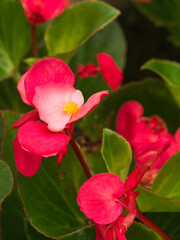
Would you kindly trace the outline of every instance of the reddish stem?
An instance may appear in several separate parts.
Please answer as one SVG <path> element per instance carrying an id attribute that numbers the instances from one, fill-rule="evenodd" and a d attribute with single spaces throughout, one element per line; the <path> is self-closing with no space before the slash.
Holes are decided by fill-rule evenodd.
<path id="1" fill-rule="evenodd" d="M 147 218 L 141 213 L 138 211 L 137 210 L 136 217 L 148 226 L 159 235 L 165 240 L 174 240 L 169 236 L 161 229 Z"/>
<path id="2" fill-rule="evenodd" d="M 38 52 L 37 41 L 36 26 L 36 25 L 31 24 L 31 37 L 32 43 L 33 55 L 36 59 L 38 56 Z"/>
<path id="3" fill-rule="evenodd" d="M 77 157 L 78 158 L 81 165 L 88 179 L 89 178 L 92 176 L 88 167 L 85 161 L 83 156 L 80 151 L 74 139 L 72 138 L 71 137 L 70 143 Z"/>

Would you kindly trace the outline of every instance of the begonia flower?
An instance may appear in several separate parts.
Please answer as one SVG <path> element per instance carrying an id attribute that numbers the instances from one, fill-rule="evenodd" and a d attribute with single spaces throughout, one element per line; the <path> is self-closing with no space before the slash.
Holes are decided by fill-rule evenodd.
<path id="1" fill-rule="evenodd" d="M 61 14 L 64 9 L 66 5 L 66 1 L 64 0 L 20 0 L 25 12 L 26 16 L 30 23 L 35 25 L 40 24 L 48 20 L 56 17 L 60 14 Z"/>
<path id="2" fill-rule="evenodd" d="M 37 163 L 40 163 L 43 157 L 48 157 L 57 155 L 57 163 L 60 164 L 63 158 L 67 153 L 67 145 L 73 133 L 72 123 L 86 115 L 99 103 L 102 98 L 108 94 L 108 91 L 103 91 L 93 94 L 84 105 L 84 98 L 80 90 L 77 90 L 73 87 L 74 83 L 74 75 L 66 63 L 59 59 L 53 58 L 48 58 L 39 61 L 35 64 L 21 77 L 17 87 L 23 102 L 36 108 L 23 116 L 11 127 L 15 128 L 19 128 L 14 145 L 15 159 L 18 170 L 23 174 L 27 176 L 33 175 L 38 169 L 40 165 L 34 166 L 32 171 L 28 172 L 27 168 L 30 164 L 30 158 L 32 153 L 33 158 L 38 158 Z M 66 132 L 68 136 L 60 131 L 67 129 Z M 20 159 L 16 159 L 18 155 Z M 39 122 L 40 120 L 44 122 Z"/>
<path id="3" fill-rule="evenodd" d="M 136 203 L 136 198 L 140 192 L 134 192 L 139 183 L 143 177 L 144 171 L 136 170 L 131 173 L 124 185 L 121 179 L 117 176 L 111 173 L 104 173 L 98 174 L 92 177 L 85 182 L 81 187 L 78 194 L 77 199 L 81 211 L 89 218 L 94 221 L 95 225 L 96 235 L 96 240 L 126 240 L 125 233 L 127 229 L 133 222 L 136 215 L 137 210 Z M 121 215 L 123 207 L 128 211 L 127 215 Z"/>
<path id="4" fill-rule="evenodd" d="M 152 184 L 159 171 L 166 161 L 173 155 L 180 150 L 180 143 L 179 145 L 180 135 L 178 130 L 175 138 L 170 132 L 169 134 L 165 122 L 158 116 L 153 116 L 149 118 L 143 116 L 143 109 L 142 105 L 138 102 L 134 101 L 128 101 L 119 109 L 116 121 L 116 126 L 117 132 L 125 138 L 131 145 L 133 149 L 136 163 L 136 168 L 141 169 L 146 169 L 147 171 L 143 177 L 142 182 L 145 186 L 149 188 Z"/>
<path id="5" fill-rule="evenodd" d="M 53 58 L 48 58 L 46 59 L 40 60 L 29 69 L 21 78 L 19 82 L 17 87 L 22 99 L 25 103 L 35 107 L 37 109 L 40 119 L 45 122 L 48 126 L 49 130 L 56 132 L 61 131 L 65 128 L 69 127 L 73 122 L 81 118 L 87 114 L 99 103 L 102 98 L 108 94 L 108 91 L 102 91 L 94 94 L 89 98 L 85 104 L 83 96 L 80 90 L 76 90 L 73 86 L 74 82 L 74 76 L 71 70 L 66 63 L 59 59 Z"/>
<path id="6" fill-rule="evenodd" d="M 93 77 L 97 75 L 98 71 L 100 71 L 103 77 L 104 81 L 108 84 L 111 89 L 115 91 L 118 90 L 124 78 L 122 71 L 120 69 L 111 56 L 105 53 L 99 53 L 98 55 L 97 53 L 97 58 L 99 65 L 100 66 L 96 66 L 94 63 L 90 63 L 84 66 L 83 65 L 79 65 L 77 71 L 77 75 L 78 79 L 82 79 L 88 77 Z"/>

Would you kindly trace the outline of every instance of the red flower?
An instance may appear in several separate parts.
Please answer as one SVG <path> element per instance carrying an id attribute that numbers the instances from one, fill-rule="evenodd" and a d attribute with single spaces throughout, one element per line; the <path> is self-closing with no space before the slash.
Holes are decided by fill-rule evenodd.
<path id="1" fill-rule="evenodd" d="M 40 24 L 48 20 L 56 17 L 60 14 L 61 14 L 65 7 L 66 0 L 20 0 L 24 9 L 27 19 L 28 17 L 29 22 L 35 25 L 38 24 Z"/>
<path id="2" fill-rule="evenodd" d="M 122 72 L 117 65 L 111 56 L 105 53 L 99 53 L 97 56 L 99 67 L 92 63 L 90 63 L 84 66 L 83 65 L 79 65 L 77 71 L 77 76 L 80 80 L 81 79 L 88 77 L 93 77 L 97 75 L 98 71 L 101 71 L 104 81 L 109 85 L 111 89 L 115 91 L 118 90 L 122 82 L 124 77 Z"/>
<path id="3" fill-rule="evenodd" d="M 14 144 L 15 159 L 18 170 L 23 174 L 27 176 L 31 176 L 35 174 L 39 168 L 42 157 L 48 157 L 56 155 L 58 156 L 57 164 L 59 164 L 64 156 L 67 152 L 67 145 L 71 134 L 67 135 L 61 132 L 65 128 L 69 128 L 73 122 L 81 118 L 90 112 L 100 101 L 104 96 L 108 94 L 108 91 L 104 91 L 96 93 L 89 98 L 84 105 L 84 99 L 81 91 L 77 90 L 73 87 L 74 81 L 74 76 L 71 70 L 66 63 L 59 59 L 52 58 L 48 58 L 39 61 L 22 76 L 17 87 L 23 101 L 27 104 L 37 108 L 26 114 L 11 127 L 19 127 L 17 135 Z M 37 158 L 32 163 L 31 171 L 27 171 L 31 162 L 31 158 Z M 39 119 L 44 122 L 38 122 Z"/>
<path id="4" fill-rule="evenodd" d="M 175 137 L 168 132 L 165 122 L 158 116 L 152 116 L 151 118 L 143 117 L 143 108 L 141 104 L 135 101 L 128 101 L 119 109 L 116 121 L 116 126 L 117 132 L 125 138 L 131 145 L 133 149 L 136 162 L 136 168 L 141 169 L 148 169 L 143 178 L 142 182 L 146 187 L 150 187 L 152 184 L 160 169 L 166 161 L 180 149 L 180 131 L 177 131 Z"/>
<path id="5" fill-rule="evenodd" d="M 104 173 L 98 174 L 94 176 L 89 179 L 82 185 L 80 189 L 77 197 L 77 201 L 80 207 L 81 211 L 85 213 L 86 216 L 95 222 L 96 236 L 96 240 L 115 240 L 120 239 L 125 240 L 125 233 L 127 229 L 133 222 L 136 215 L 137 210 L 136 205 L 136 198 L 139 192 L 133 192 L 143 177 L 144 171 L 136 170 L 126 179 L 125 185 L 122 181 L 118 176 L 110 173 Z M 125 208 L 128 212 L 127 216 L 121 215 L 122 212 L 122 208 Z"/>

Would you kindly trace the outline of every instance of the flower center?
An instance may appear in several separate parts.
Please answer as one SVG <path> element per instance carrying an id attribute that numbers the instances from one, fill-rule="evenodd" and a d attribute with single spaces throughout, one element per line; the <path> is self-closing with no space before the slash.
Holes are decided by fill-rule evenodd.
<path id="1" fill-rule="evenodd" d="M 67 115 L 71 116 L 71 114 L 73 114 L 79 109 L 78 104 L 73 101 L 69 102 L 68 102 L 64 104 L 64 111 L 65 111 Z"/>

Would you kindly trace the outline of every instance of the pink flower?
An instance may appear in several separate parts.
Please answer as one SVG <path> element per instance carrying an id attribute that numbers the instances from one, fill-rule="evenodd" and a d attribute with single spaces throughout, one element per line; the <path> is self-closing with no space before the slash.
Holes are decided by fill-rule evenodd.
<path id="1" fill-rule="evenodd" d="M 17 135 L 14 144 L 15 159 L 18 170 L 26 176 L 31 176 L 35 174 L 39 168 L 42 157 L 48 157 L 57 155 L 57 163 L 60 164 L 61 160 L 67 153 L 67 145 L 73 133 L 72 123 L 86 115 L 100 102 L 101 98 L 108 94 L 108 91 L 98 92 L 90 97 L 84 105 L 84 99 L 81 91 L 77 90 L 73 87 L 74 81 L 74 76 L 71 70 L 66 63 L 59 59 L 52 58 L 48 58 L 39 61 L 26 72 L 21 78 L 17 87 L 23 101 L 27 104 L 37 108 L 27 113 L 12 126 L 14 128 L 19 127 Z M 36 158 L 32 163 L 31 171 L 27 171 L 31 163 L 31 159 Z M 67 128 L 68 136 L 60 131 Z M 44 122 L 38 122 L 39 119 Z"/>
<path id="2" fill-rule="evenodd" d="M 136 168 L 141 169 L 148 169 L 143 178 L 142 182 L 145 186 L 149 188 L 152 184 L 159 171 L 165 162 L 180 149 L 179 142 L 180 131 L 178 131 L 175 137 L 168 132 L 165 122 L 158 116 L 152 116 L 151 118 L 143 117 L 143 108 L 141 104 L 135 101 L 128 101 L 119 109 L 116 121 L 116 126 L 117 132 L 125 138 L 131 145 L 133 149 L 136 162 Z"/>
<path id="3" fill-rule="evenodd" d="M 120 239 L 125 240 L 125 233 L 127 229 L 133 222 L 136 215 L 137 210 L 136 205 L 136 198 L 139 193 L 134 191 L 143 177 L 144 171 L 135 170 L 127 179 L 124 185 L 122 181 L 118 176 L 110 173 L 104 173 L 98 174 L 94 176 L 89 179 L 82 185 L 80 189 L 77 197 L 77 201 L 79 205 L 82 212 L 89 218 L 95 222 L 96 240 L 115 240 Z M 129 212 L 126 216 L 121 215 L 123 207 Z"/>
<path id="4" fill-rule="evenodd" d="M 40 119 L 47 124 L 50 131 L 57 132 L 61 131 L 65 128 L 69 127 L 73 122 L 83 117 L 87 114 L 99 103 L 102 98 L 108 94 L 108 91 L 103 91 L 96 93 L 89 98 L 85 104 L 83 96 L 80 90 L 76 90 L 73 86 L 74 82 L 74 76 L 71 70 L 66 63 L 59 59 L 52 58 L 48 58 L 39 61 L 26 72 L 21 78 L 19 82 L 17 87 L 21 96 L 22 100 L 27 104 L 34 106 L 37 110 L 39 114 Z"/>
<path id="5" fill-rule="evenodd" d="M 40 24 L 48 20 L 56 17 L 60 14 L 61 14 L 65 7 L 66 0 L 20 0 L 24 9 L 26 16 L 30 23 L 35 25 Z"/>
<path id="6" fill-rule="evenodd" d="M 124 77 L 122 72 L 117 65 L 111 56 L 105 53 L 99 53 L 97 56 L 99 67 L 92 63 L 90 63 L 84 66 L 80 64 L 77 70 L 77 76 L 80 80 L 81 79 L 88 77 L 93 77 L 97 75 L 98 71 L 101 71 L 103 78 L 108 85 L 109 85 L 111 89 L 115 91 L 118 90 L 122 82 Z"/>

